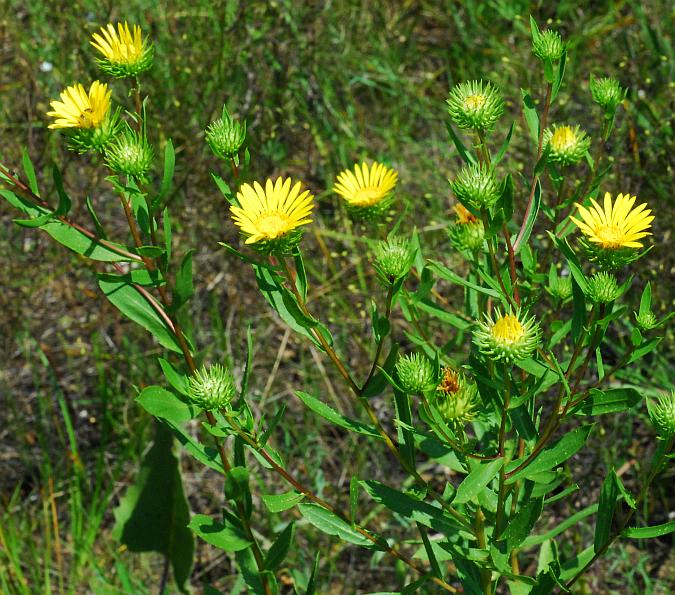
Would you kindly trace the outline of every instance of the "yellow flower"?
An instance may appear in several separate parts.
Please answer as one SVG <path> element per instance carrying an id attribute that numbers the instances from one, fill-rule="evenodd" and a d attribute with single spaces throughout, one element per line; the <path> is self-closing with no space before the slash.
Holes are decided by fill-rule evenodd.
<path id="1" fill-rule="evenodd" d="M 66 88 L 60 95 L 61 101 L 54 100 L 50 103 L 52 110 L 46 114 L 56 120 L 49 125 L 49 129 L 62 128 L 76 128 L 85 129 L 98 128 L 104 121 L 110 109 L 110 102 L 111 92 L 106 84 L 95 80 L 87 93 L 81 83 Z"/>
<path id="2" fill-rule="evenodd" d="M 610 193 L 605 193 L 604 200 L 604 209 L 592 198 L 592 207 L 587 208 L 579 204 L 575 204 L 583 221 L 570 217 L 580 230 L 588 237 L 589 241 L 594 243 L 605 249 L 614 250 L 622 248 L 640 248 L 644 245 L 637 240 L 652 234 L 648 231 L 654 218 L 645 202 L 634 209 L 632 209 L 637 197 L 619 193 L 613 206 Z"/>
<path id="3" fill-rule="evenodd" d="M 279 239 L 295 229 L 312 221 L 309 217 L 313 208 L 313 195 L 307 190 L 300 193 L 301 183 L 297 182 L 291 189 L 292 182 L 290 178 L 284 179 L 280 177 L 273 183 L 269 178 L 264 189 L 259 182 L 254 182 L 253 186 L 244 183 L 237 194 L 237 198 L 240 206 L 231 206 L 234 223 L 247 235 L 246 244 L 251 244 L 262 241 Z"/>
<path id="4" fill-rule="evenodd" d="M 497 320 L 491 330 L 491 334 L 496 341 L 506 344 L 510 344 L 515 342 L 522 338 L 525 332 L 524 328 L 516 316 L 512 314 L 509 314 Z"/>
<path id="5" fill-rule="evenodd" d="M 387 198 L 396 185 L 398 176 L 396 171 L 376 162 L 369 168 L 365 162 L 360 165 L 355 163 L 354 171 L 346 170 L 340 173 L 334 186 L 334 191 L 341 196 L 353 207 L 371 207 L 377 205 Z"/>
<path id="6" fill-rule="evenodd" d="M 105 58 L 111 62 L 121 64 L 134 64 L 142 59 L 144 51 L 144 43 L 142 37 L 140 25 L 133 25 L 133 34 L 126 21 L 123 23 L 117 23 L 117 32 L 113 25 L 109 23 L 106 27 L 101 27 L 101 33 L 94 33 L 92 37 L 91 45 L 99 51 Z"/>

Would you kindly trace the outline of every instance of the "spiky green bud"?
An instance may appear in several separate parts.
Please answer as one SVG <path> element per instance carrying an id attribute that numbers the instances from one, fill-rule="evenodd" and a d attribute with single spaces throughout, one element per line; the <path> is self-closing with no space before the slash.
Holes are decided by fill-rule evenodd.
<path id="1" fill-rule="evenodd" d="M 374 248 L 375 258 L 374 266 L 379 276 L 386 284 L 391 283 L 407 275 L 412 265 L 414 257 L 414 251 L 409 240 L 394 236 L 386 240 L 379 242 Z"/>
<path id="2" fill-rule="evenodd" d="M 504 111 L 504 101 L 500 90 L 490 82 L 476 81 L 462 82 L 452 89 L 446 102 L 448 106 L 448 112 L 455 123 L 462 129 L 472 128 L 479 131 L 486 131 L 491 129 L 494 124 Z"/>
<path id="3" fill-rule="evenodd" d="M 414 353 L 399 358 L 395 366 L 400 385 L 407 393 L 412 394 L 422 393 L 430 390 L 435 387 L 436 381 L 434 371 L 432 364 L 426 356 Z"/>
<path id="4" fill-rule="evenodd" d="M 590 82 L 590 87 L 593 100 L 605 110 L 605 112 L 613 113 L 617 107 L 625 98 L 627 93 L 627 89 L 621 87 L 619 83 L 616 79 L 610 77 L 604 78 L 597 78 L 591 77 Z"/>
<path id="5" fill-rule="evenodd" d="M 546 290 L 554 297 L 562 301 L 569 299 L 572 295 L 573 291 L 572 280 L 570 276 L 557 276 L 550 280 Z"/>
<path id="6" fill-rule="evenodd" d="M 481 163 L 473 165 L 467 165 L 462 168 L 451 183 L 451 187 L 457 198 L 461 202 L 476 209 L 490 208 L 499 200 L 501 192 L 500 186 L 496 179 L 493 169 L 486 164 Z"/>
<path id="7" fill-rule="evenodd" d="M 68 148 L 81 154 L 91 151 L 95 151 L 99 153 L 105 153 L 107 148 L 119 132 L 121 126 L 120 117 L 120 108 L 117 108 L 114 112 L 110 111 L 99 126 L 90 128 L 74 128 L 68 130 Z"/>
<path id="8" fill-rule="evenodd" d="M 109 168 L 116 173 L 125 175 L 135 178 L 143 178 L 149 170 L 152 164 L 154 157 L 154 152 L 143 133 L 139 133 L 127 127 L 110 145 L 106 150 L 106 162 Z"/>
<path id="9" fill-rule="evenodd" d="M 553 30 L 545 30 L 533 39 L 533 52 L 536 57 L 543 61 L 547 61 L 554 62 L 560 60 L 565 49 L 565 45 L 559 33 Z"/>
<path id="10" fill-rule="evenodd" d="M 516 360 L 526 359 L 533 354 L 540 340 L 541 332 L 539 325 L 535 320 L 534 316 L 527 318 L 520 310 L 503 314 L 496 308 L 494 320 L 490 314 L 484 313 L 485 320 L 478 323 L 478 329 L 474 332 L 473 339 L 480 352 L 494 361 L 502 360 L 507 363 L 511 363 Z"/>
<path id="11" fill-rule="evenodd" d="M 648 401 L 648 409 L 650 418 L 658 436 L 661 439 L 666 440 L 675 436 L 675 390 L 669 394 L 659 397 L 656 402 Z"/>
<path id="12" fill-rule="evenodd" d="M 211 366 L 203 366 L 198 370 L 189 378 L 188 393 L 188 397 L 191 402 L 202 409 L 208 411 L 221 409 L 227 407 L 234 397 L 235 393 L 234 379 L 230 370 L 220 364 L 216 364 Z"/>
<path id="13" fill-rule="evenodd" d="M 647 310 L 643 312 L 634 312 L 637 327 L 642 331 L 646 331 L 650 330 L 654 328 L 658 325 L 658 321 L 656 316 L 651 310 Z"/>
<path id="14" fill-rule="evenodd" d="M 238 165 L 238 153 L 246 138 L 246 122 L 240 123 L 232 119 L 227 110 L 226 106 L 223 106 L 222 116 L 210 124 L 206 131 L 206 140 L 215 155 L 222 159 L 234 159 Z"/>
<path id="15" fill-rule="evenodd" d="M 438 410 L 445 422 L 457 429 L 460 429 L 475 418 L 480 401 L 476 383 L 468 378 L 463 372 L 447 366 L 443 371 L 443 375 L 431 398 L 431 402 Z"/>
<path id="16" fill-rule="evenodd" d="M 604 272 L 598 272 L 591 277 L 588 281 L 586 291 L 587 297 L 593 302 L 599 304 L 605 304 L 613 301 L 620 297 L 622 290 L 617 281 L 614 275 Z"/>
<path id="17" fill-rule="evenodd" d="M 578 163 L 584 156 L 590 147 L 592 141 L 582 129 L 578 126 L 573 127 L 566 125 L 560 125 L 554 124 L 552 128 L 544 130 L 544 143 L 548 150 L 548 161 L 554 163 L 558 163 L 563 166 L 566 166 Z"/>

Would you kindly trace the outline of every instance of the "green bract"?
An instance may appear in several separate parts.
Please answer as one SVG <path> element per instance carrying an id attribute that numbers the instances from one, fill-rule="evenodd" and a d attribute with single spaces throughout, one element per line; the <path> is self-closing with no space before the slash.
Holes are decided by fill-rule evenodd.
<path id="1" fill-rule="evenodd" d="M 235 395 L 234 379 L 232 374 L 229 369 L 219 364 L 209 366 L 204 366 L 198 370 L 189 378 L 188 397 L 191 402 L 201 408 L 207 411 L 217 410 L 225 408 L 229 405 Z"/>
<path id="2" fill-rule="evenodd" d="M 463 167 L 451 183 L 451 187 L 456 196 L 459 201 L 468 206 L 478 209 L 487 209 L 493 206 L 500 199 L 501 190 L 500 186 L 496 179 L 494 170 L 485 164 L 476 164 L 474 165 L 467 165 Z"/>
<path id="3" fill-rule="evenodd" d="M 648 401 L 648 407 L 650 418 L 659 438 L 664 440 L 675 437 L 675 391 L 667 395 L 660 396 L 656 402 Z"/>
<path id="4" fill-rule="evenodd" d="M 507 363 L 528 358 L 533 354 L 539 342 L 541 335 L 540 328 L 533 315 L 528 318 L 519 311 L 502 314 L 497 308 L 494 319 L 488 312 L 484 314 L 484 321 L 478 322 L 478 329 L 474 331 L 473 340 L 480 351 L 490 359 L 496 361 L 503 360 Z"/>
<path id="5" fill-rule="evenodd" d="M 590 82 L 590 87 L 593 99 L 600 106 L 607 112 L 611 112 L 615 111 L 617 106 L 623 101 L 627 93 L 627 89 L 622 88 L 617 80 L 611 77 L 603 78 L 599 78 L 591 77 Z"/>
<path id="6" fill-rule="evenodd" d="M 561 58 L 565 48 L 563 41 L 560 35 L 557 31 L 549 30 L 543 30 L 533 41 L 533 53 L 541 60 L 557 61 Z"/>
<path id="7" fill-rule="evenodd" d="M 154 158 L 154 152 L 143 133 L 138 133 L 128 127 L 106 148 L 106 162 L 110 169 L 116 173 L 122 174 L 136 178 L 144 178 L 151 166 Z"/>
<path id="8" fill-rule="evenodd" d="M 504 101 L 500 90 L 491 83 L 480 80 L 463 82 L 452 89 L 446 102 L 448 106 L 448 111 L 452 119 L 462 129 L 471 128 L 481 131 L 490 130 L 494 124 L 504 112 Z"/>
<path id="9" fill-rule="evenodd" d="M 396 364 L 396 370 L 401 387 L 409 394 L 414 394 L 426 392 L 434 388 L 436 384 L 436 380 L 432 364 L 426 356 L 415 353 L 400 357 Z"/>
<path id="10" fill-rule="evenodd" d="M 586 294 L 589 299 L 595 303 L 604 304 L 615 301 L 621 295 L 622 289 L 619 285 L 614 275 L 604 272 L 600 272 L 593 275 L 588 281 L 586 290 Z"/>
<path id="11" fill-rule="evenodd" d="M 206 131 L 206 139 L 210 147 L 216 156 L 222 159 L 237 159 L 238 153 L 246 138 L 246 122 L 240 123 L 232 119 L 227 110 L 226 106 L 223 105 L 222 116 L 210 124 Z"/>
<path id="12" fill-rule="evenodd" d="M 375 248 L 375 259 L 374 266 L 382 279 L 386 282 L 392 282 L 403 277 L 408 274 L 413 262 L 414 254 L 410 241 L 404 238 L 393 237 L 385 241 L 378 243 Z"/>
<path id="13" fill-rule="evenodd" d="M 571 165 L 579 162 L 584 156 L 590 147 L 591 140 L 579 126 L 570 127 L 572 126 L 554 124 L 551 129 L 546 129 L 544 133 L 544 143 L 548 150 L 548 158 L 551 163 L 558 163 L 564 166 Z"/>
<path id="14" fill-rule="evenodd" d="M 547 291 L 554 297 L 562 301 L 569 299 L 572 295 L 573 291 L 572 280 L 570 276 L 556 276 L 549 284 L 547 287 Z"/>
<path id="15" fill-rule="evenodd" d="M 456 429 L 461 429 L 475 418 L 480 401 L 476 384 L 461 371 L 449 367 L 444 369 L 442 379 L 432 396 L 431 402 L 439 411 L 444 421 Z"/>

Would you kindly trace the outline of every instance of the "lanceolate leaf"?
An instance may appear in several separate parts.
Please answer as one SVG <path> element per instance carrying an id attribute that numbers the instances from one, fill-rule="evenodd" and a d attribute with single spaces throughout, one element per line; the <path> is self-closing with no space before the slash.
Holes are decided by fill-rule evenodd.
<path id="1" fill-rule="evenodd" d="M 598 415 L 625 411 L 635 406 L 642 401 L 642 397 L 636 389 L 632 388 L 618 388 L 603 391 L 596 389 L 591 389 L 590 395 L 572 411 L 578 415 Z"/>
<path id="2" fill-rule="evenodd" d="M 242 528 L 236 526 L 226 519 L 223 521 L 218 521 L 206 515 L 200 514 L 193 516 L 188 526 L 202 539 L 208 543 L 217 547 L 227 552 L 236 552 L 247 548 L 251 546 L 251 542 L 246 536 Z"/>
<path id="3" fill-rule="evenodd" d="M 327 534 L 336 536 L 345 541 L 363 547 L 371 549 L 380 549 L 378 546 L 335 514 L 315 504 L 309 503 L 305 504 L 299 504 L 298 508 L 304 518 L 318 529 Z"/>
<path id="4" fill-rule="evenodd" d="M 44 217 L 39 227 L 55 240 L 71 250 L 93 260 L 108 262 L 117 262 L 134 260 L 134 258 L 124 256 L 106 246 L 97 239 L 91 238 L 82 232 L 67 224 L 53 217 L 52 212 L 44 208 L 37 206 L 7 190 L 0 188 L 0 195 L 11 204 L 33 219 Z M 130 249 L 122 245 L 107 241 L 107 245 L 129 253 Z"/>
<path id="5" fill-rule="evenodd" d="M 659 537 L 675 532 L 675 520 L 663 524 L 649 527 L 643 527 L 639 528 L 635 527 L 630 527 L 623 530 L 622 536 L 630 538 L 634 538 L 638 539 Z"/>
<path id="6" fill-rule="evenodd" d="M 360 422 L 347 417 L 341 414 L 318 399 L 308 394 L 301 391 L 296 391 L 296 395 L 303 401 L 303 403 L 313 411 L 333 424 L 341 427 L 353 432 L 366 435 L 375 438 L 381 439 L 380 435 L 375 428 L 364 424 Z"/>
<path id="7" fill-rule="evenodd" d="M 182 401 L 172 393 L 158 386 L 148 386 L 139 395 L 136 400 L 146 411 L 152 415 L 169 421 L 176 425 L 181 424 L 192 419 L 196 416 L 197 412 L 195 408 Z"/>
<path id="8" fill-rule="evenodd" d="M 183 353 L 173 333 L 168 327 L 166 323 L 160 316 L 157 310 L 137 288 L 121 278 L 110 275 L 99 275 L 99 286 L 106 297 L 114 305 L 126 316 L 147 330 L 161 345 L 170 350 L 179 353 Z"/>
<path id="9" fill-rule="evenodd" d="M 587 425 L 575 429 L 569 432 L 559 440 L 556 444 L 541 451 L 528 466 L 515 473 L 508 478 L 506 483 L 510 484 L 524 477 L 529 477 L 543 471 L 554 468 L 566 461 L 575 454 L 585 443 L 593 426 Z M 523 460 L 522 458 L 511 463 L 507 468 L 507 472 L 517 468 Z"/>
<path id="10" fill-rule="evenodd" d="M 503 458 L 498 458 L 491 461 L 485 462 L 475 465 L 473 469 L 458 487 L 456 496 L 453 502 L 457 504 L 468 502 L 478 495 L 479 492 L 484 489 L 497 474 L 505 462 Z"/>

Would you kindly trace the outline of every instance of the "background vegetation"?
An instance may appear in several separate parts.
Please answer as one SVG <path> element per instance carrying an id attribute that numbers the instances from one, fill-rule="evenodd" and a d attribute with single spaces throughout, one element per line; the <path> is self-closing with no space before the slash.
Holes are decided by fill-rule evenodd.
<path id="1" fill-rule="evenodd" d="M 329 191 L 336 172 L 360 158 L 383 159 L 399 170 L 399 209 L 409 208 L 407 219 L 456 266 L 443 232 L 452 203 L 447 179 L 459 164 L 447 137 L 444 101 L 451 86 L 468 78 L 489 78 L 506 90 L 508 117 L 502 120 L 502 136 L 514 118 L 518 124 L 509 157 L 516 163 L 526 155 L 526 133 L 516 89 L 523 87 L 540 97 L 540 75 L 531 56 L 528 14 L 560 30 L 570 47 L 566 81 L 551 121 L 580 122 L 592 136 L 601 127 L 601 114 L 589 112 L 588 74 L 616 76 L 631 94 L 620 112 L 611 152 L 614 165 L 606 190 L 636 194 L 656 211 L 654 250 L 636 275 L 654 285 L 658 314 L 673 307 L 672 195 L 673 17 L 671 2 L 531 2 L 509 0 L 483 2 L 421 1 L 374 2 L 363 0 L 246 2 L 202 0 L 186 2 L 0 0 L 0 159 L 18 166 L 24 144 L 36 164 L 43 188 L 49 188 L 51 162 L 60 163 L 72 195 L 82 197 L 72 216 L 85 215 L 84 197 L 91 196 L 100 214 L 124 227 L 99 163 L 66 152 L 60 136 L 46 130 L 47 103 L 67 84 L 99 78 L 88 44 L 90 34 L 103 24 L 125 19 L 140 24 L 156 45 L 155 67 L 144 78 L 151 139 L 159 150 L 170 135 L 177 149 L 177 179 L 172 206 L 179 251 L 200 242 L 208 247 L 194 257 L 199 293 L 193 301 L 197 343 L 209 346 L 205 358 L 227 360 L 240 370 L 247 322 L 254 327 L 257 345 L 254 386 L 259 408 L 274 400 L 287 399 L 292 421 L 278 439 L 317 493 L 345 499 L 351 473 L 382 477 L 392 474 L 391 461 L 358 449 L 352 437 L 329 431 L 305 412 L 292 395 L 292 387 L 316 392 L 347 413 L 350 406 L 318 353 L 299 345 L 262 300 L 246 267 L 224 253 L 217 241 L 238 242 L 223 200 L 207 173 L 218 166 L 203 141 L 203 130 L 226 102 L 232 113 L 247 120 L 253 171 L 257 179 L 284 173 L 303 179 L 319 198 L 317 223 L 307 235 L 314 310 L 343 323 L 337 341 L 356 366 L 364 357 L 370 296 L 375 285 L 358 229 L 335 223 L 337 200 Z M 122 552 L 110 534 L 113 507 L 131 478 L 152 434 L 152 421 L 133 401 L 137 389 L 158 376 L 155 345 L 127 322 L 99 294 L 84 261 L 52 244 L 47 236 L 13 226 L 8 206 L 1 204 L 0 217 L 0 592 L 154 593 L 162 562 L 159 556 Z M 662 539 L 617 546 L 580 588 L 599 593 L 670 592 L 675 586 L 671 535 Z M 594 501 L 608 459 L 620 460 L 619 472 L 627 484 L 654 447 L 644 408 L 606 423 L 596 434 L 595 449 L 576 460 L 574 473 L 585 477 L 575 505 Z M 398 587 L 396 569 L 348 548 L 337 549 L 307 527 L 288 572 L 288 581 L 304 581 L 295 568 L 309 568 L 314 551 L 323 546 L 321 593 L 361 592 Z M 672 330 L 646 370 L 631 370 L 630 380 L 651 389 L 672 389 Z M 192 580 L 195 587 L 211 583 L 226 593 L 234 590 L 227 559 L 200 549 Z M 187 489 L 193 511 L 217 508 L 222 486 L 208 471 L 186 469 Z M 672 509 L 672 471 L 654 491 L 653 518 L 664 519 Z M 516 180 L 516 208 L 524 208 L 525 181 Z M 593 528 L 580 525 L 575 539 L 586 542 Z M 348 288 L 348 299 L 334 300 L 335 287 Z"/>

